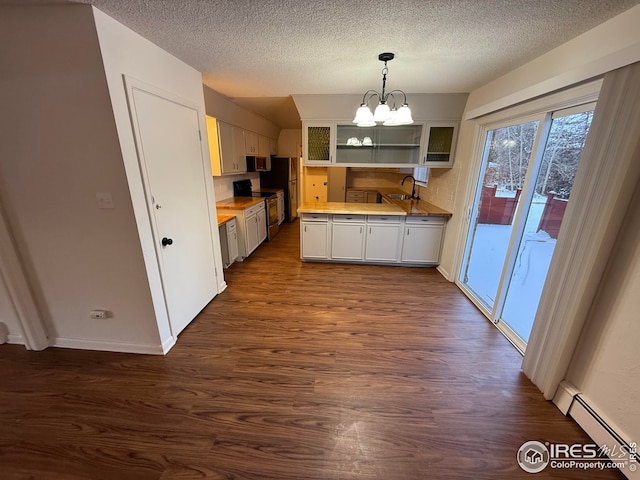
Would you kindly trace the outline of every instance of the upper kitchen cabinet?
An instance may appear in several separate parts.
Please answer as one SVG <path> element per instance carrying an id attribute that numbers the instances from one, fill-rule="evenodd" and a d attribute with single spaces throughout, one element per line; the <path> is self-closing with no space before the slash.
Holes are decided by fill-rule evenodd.
<path id="1" fill-rule="evenodd" d="M 444 168 L 452 167 L 457 131 L 467 102 L 468 94 L 411 94 L 408 99 L 415 123 L 410 125 L 390 126 L 358 127 L 351 122 L 362 99 L 360 95 L 345 95 L 299 94 L 292 95 L 303 125 L 303 160 L 305 165 L 399 168 L 438 167 Z"/>
<path id="2" fill-rule="evenodd" d="M 303 133 L 304 164 L 308 166 L 378 167 L 395 168 L 413 168 L 418 167 L 449 168 L 453 165 L 454 150 L 458 126 L 458 122 L 442 123 L 415 123 L 410 125 L 361 127 L 352 124 L 324 122 L 322 123 L 304 123 Z"/>
<path id="3" fill-rule="evenodd" d="M 419 124 L 396 126 L 385 126 L 361 127 L 350 124 L 348 125 L 336 125 L 336 146 L 335 163 L 344 166 L 359 166 L 363 165 L 385 167 L 414 167 L 420 164 L 421 141 L 423 130 L 423 125 Z"/>
<path id="4" fill-rule="evenodd" d="M 305 165 L 327 165 L 333 163 L 335 150 L 335 124 L 326 123 L 305 123 L 303 126 L 303 157 Z"/>
<path id="5" fill-rule="evenodd" d="M 269 138 L 269 143 L 270 155 L 275 156 L 279 155 L 278 154 L 278 140 L 273 138 Z"/>
<path id="6" fill-rule="evenodd" d="M 214 176 L 243 173 L 246 172 L 245 145 L 244 131 L 240 128 L 215 119 L 207 115 L 207 126 L 212 172 Z"/>
<path id="7" fill-rule="evenodd" d="M 425 126 L 423 145 L 424 146 L 421 157 L 421 165 L 426 167 L 435 168 L 450 168 L 453 166 L 455 145 L 457 136 L 458 123 L 430 123 Z"/>
<path id="8" fill-rule="evenodd" d="M 245 156 L 257 156 L 259 151 L 258 138 L 258 134 L 250 131 L 245 130 L 244 134 Z"/>
<path id="9" fill-rule="evenodd" d="M 269 158 L 271 154 L 271 149 L 270 138 L 262 135 L 258 135 L 258 151 L 257 156 Z"/>

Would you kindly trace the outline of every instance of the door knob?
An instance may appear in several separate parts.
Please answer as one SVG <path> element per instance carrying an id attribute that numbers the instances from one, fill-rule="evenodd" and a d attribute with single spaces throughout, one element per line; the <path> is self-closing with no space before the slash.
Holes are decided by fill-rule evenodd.
<path id="1" fill-rule="evenodd" d="M 161 241 L 162 246 L 166 246 L 171 245 L 173 244 L 173 240 L 169 238 L 165 237 L 163 237 Z"/>

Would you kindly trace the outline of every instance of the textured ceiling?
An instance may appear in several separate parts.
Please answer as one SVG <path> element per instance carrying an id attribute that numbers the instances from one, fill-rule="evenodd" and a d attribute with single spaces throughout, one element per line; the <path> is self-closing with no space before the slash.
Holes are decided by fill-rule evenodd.
<path id="1" fill-rule="evenodd" d="M 401 89 L 408 93 L 468 92 L 548 51 L 637 4 L 638 0 L 349 0 L 0 0 L 0 4 L 90 3 L 203 73 L 203 83 L 284 128 L 300 128 L 293 102 L 285 98 L 292 94 L 364 93 L 368 89 L 380 89 L 382 63 L 377 60 L 378 53 L 389 51 L 397 55 L 389 64 L 388 87 Z"/>

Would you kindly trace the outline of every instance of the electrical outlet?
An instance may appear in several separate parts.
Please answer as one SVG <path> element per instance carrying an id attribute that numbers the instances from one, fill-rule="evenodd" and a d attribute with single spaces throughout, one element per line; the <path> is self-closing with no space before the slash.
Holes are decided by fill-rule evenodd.
<path id="1" fill-rule="evenodd" d="M 112 197 L 110 192 L 97 192 L 96 195 L 96 201 L 99 209 L 113 209 L 114 205 Z"/>
<path id="2" fill-rule="evenodd" d="M 106 319 L 108 315 L 106 310 L 93 310 L 91 311 L 90 312 L 90 317 L 93 319 Z"/>

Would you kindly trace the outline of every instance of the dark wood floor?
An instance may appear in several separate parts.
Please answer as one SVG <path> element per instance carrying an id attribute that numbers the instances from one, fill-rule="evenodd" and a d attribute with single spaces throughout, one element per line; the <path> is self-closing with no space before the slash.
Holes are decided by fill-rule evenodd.
<path id="1" fill-rule="evenodd" d="M 297 224 L 285 224 L 274 242 L 261 246 L 246 262 L 233 265 L 226 273 L 228 286 L 180 336 L 177 344 L 166 357 L 78 351 L 52 348 L 42 352 L 27 352 L 22 346 L 0 345 L 0 478 L 140 480 L 195 479 L 353 479 L 408 480 L 413 479 L 622 478 L 618 471 L 547 470 L 531 477 L 516 464 L 517 449 L 527 440 L 569 443 L 590 441 L 573 421 L 561 415 L 520 372 L 521 356 L 454 286 L 432 269 L 300 263 Z"/>

